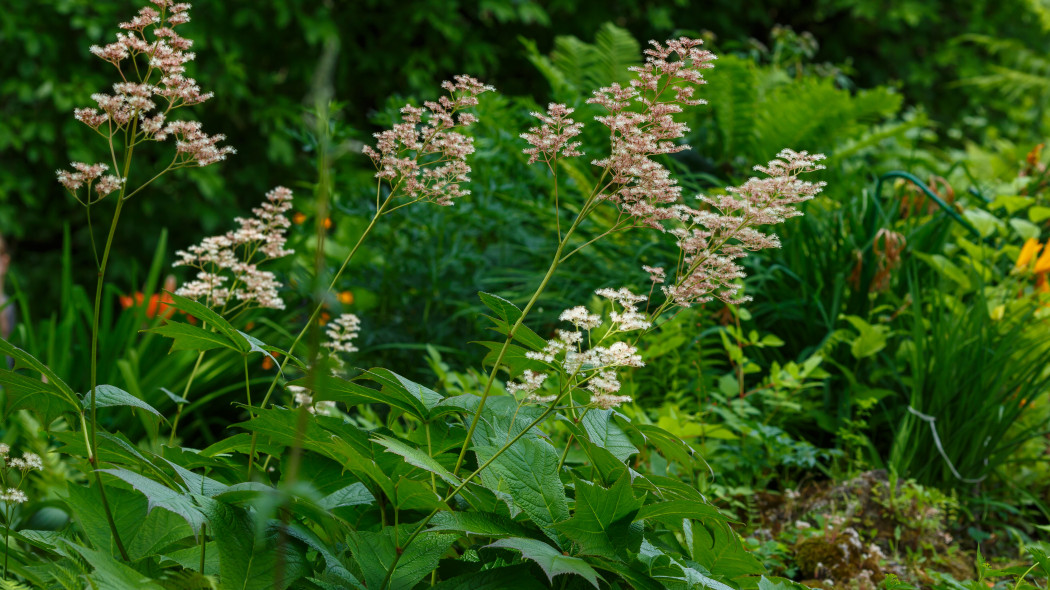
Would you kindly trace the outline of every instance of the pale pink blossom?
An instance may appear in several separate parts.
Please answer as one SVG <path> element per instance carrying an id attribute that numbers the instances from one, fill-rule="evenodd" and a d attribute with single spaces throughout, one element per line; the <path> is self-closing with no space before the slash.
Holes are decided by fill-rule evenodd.
<path id="1" fill-rule="evenodd" d="M 546 113 L 534 112 L 530 114 L 541 121 L 542 126 L 530 128 L 528 132 L 520 135 L 532 146 L 522 151 L 529 156 L 528 164 L 532 164 L 541 158 L 551 167 L 558 157 L 573 157 L 583 155 L 579 148 L 581 142 L 571 142 L 572 138 L 580 134 L 583 124 L 575 122 L 570 116 L 575 110 L 563 104 L 555 103 L 549 103 Z"/>
<path id="2" fill-rule="evenodd" d="M 267 308 L 284 309 L 284 304 L 279 295 L 281 285 L 272 272 L 260 270 L 257 265 L 294 253 L 285 248 L 287 228 L 291 225 L 285 214 L 292 208 L 292 191 L 284 187 L 277 187 L 268 193 L 262 205 L 252 209 L 255 217 L 235 219 L 239 227 L 222 235 L 207 237 L 199 244 L 175 253 L 178 259 L 173 266 L 189 266 L 198 269 L 196 279 L 181 286 L 175 293 L 192 299 L 199 300 L 210 306 L 226 306 L 230 301 Z"/>
<path id="3" fill-rule="evenodd" d="M 455 76 L 454 82 L 443 82 L 442 87 L 450 94 L 435 101 L 427 101 L 422 108 L 407 105 L 401 109 L 402 122 L 394 125 L 392 129 L 376 133 L 377 142 L 375 147 L 367 146 L 362 151 L 373 160 L 377 169 L 376 178 L 387 181 L 394 190 L 402 190 L 412 201 L 421 200 L 445 206 L 452 205 L 456 198 L 470 193 L 460 185 L 469 181 L 470 166 L 466 162 L 466 157 L 474 152 L 473 139 L 457 131 L 477 121 L 475 115 L 461 111 L 476 105 L 480 94 L 494 89 L 468 76 Z"/>

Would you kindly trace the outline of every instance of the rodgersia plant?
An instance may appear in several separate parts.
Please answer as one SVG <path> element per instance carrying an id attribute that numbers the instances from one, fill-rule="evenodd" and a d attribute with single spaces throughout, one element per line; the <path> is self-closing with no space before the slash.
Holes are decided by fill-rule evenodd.
<path id="1" fill-rule="evenodd" d="M 340 356 L 354 355 L 362 321 L 349 313 L 320 329 L 319 311 L 354 255 L 382 216 L 421 202 L 447 206 L 469 195 L 472 108 L 490 87 L 464 75 L 444 84 L 445 97 L 402 109 L 402 120 L 364 151 L 375 165 L 375 214 L 325 288 L 320 284 L 308 320 L 286 348 L 276 349 L 232 325 L 245 307 L 282 308 L 275 276 L 258 269 L 259 261 L 282 257 L 291 191 L 275 188 L 252 218 L 238 219 L 239 228 L 179 253 L 179 264 L 197 268 L 198 276 L 172 296 L 173 306 L 198 320 L 199 325 L 174 321 L 150 331 L 175 340 L 172 349 L 198 351 L 195 375 L 206 350 L 226 350 L 243 356 L 247 420 L 231 427 L 233 433 L 203 450 L 176 443 L 177 412 L 168 441 L 135 445 L 95 424 L 95 409 L 126 404 L 145 414 L 161 414 L 138 398 L 113 386 L 94 386 L 84 398 L 70 391 L 59 376 L 28 354 L 0 340 L 0 352 L 47 378 L 42 382 L 15 371 L 0 372 L 0 380 L 21 408 L 43 399 L 55 405 L 35 408 L 49 423 L 64 413 L 77 416 L 84 440 L 62 438 L 73 455 L 81 444 L 103 502 L 107 533 L 96 518 L 81 518 L 69 538 L 27 534 L 20 539 L 51 560 L 52 571 L 22 569 L 43 584 L 87 576 L 94 586 L 182 582 L 224 588 L 364 588 L 378 590 L 441 587 L 754 588 L 762 571 L 720 513 L 688 483 L 703 466 L 689 445 L 655 426 L 632 422 L 615 409 L 630 400 L 620 384 L 625 374 L 645 365 L 638 343 L 677 309 L 715 297 L 738 302 L 742 256 L 779 243 L 756 228 L 797 214 L 793 206 L 817 194 L 822 186 L 797 177 L 819 168 L 819 156 L 787 151 L 758 171 L 765 175 L 716 195 L 687 200 L 662 158 L 689 148 L 680 142 L 688 130 L 676 116 L 703 101 L 694 96 L 714 58 L 694 39 L 654 43 L 631 83 L 598 89 L 590 101 L 607 110 L 596 122 L 608 129 L 609 146 L 591 154 L 598 181 L 591 187 L 561 185 L 562 160 L 585 157 L 572 109 L 553 103 L 522 136 L 529 163 L 548 167 L 557 240 L 547 272 L 522 309 L 493 294 L 480 294 L 502 341 L 485 343 L 487 372 L 469 394 L 450 396 L 380 367 L 349 373 Z M 118 195 L 113 225 L 99 261 L 99 294 L 121 205 L 145 186 L 172 169 L 213 163 L 230 152 L 194 123 L 169 121 L 172 111 L 208 98 L 181 70 L 193 56 L 173 28 L 187 21 L 187 5 L 157 0 L 127 24 L 117 43 L 93 50 L 121 72 L 115 95 L 96 97 L 99 107 L 76 115 L 109 141 L 114 179 L 102 165 L 78 164 L 58 177 L 87 208 L 112 193 Z M 648 296 L 625 287 L 596 289 L 611 309 L 606 315 L 578 305 L 561 313 L 565 328 L 543 338 L 526 321 L 560 266 L 608 235 L 633 229 L 660 233 L 679 247 L 679 257 L 620 279 L 624 285 L 651 279 Z M 156 175 L 129 191 L 131 156 L 139 144 L 175 138 L 175 157 Z M 283 354 L 261 403 L 253 404 L 250 353 Z M 322 123 L 317 210 L 327 211 L 329 163 Z M 73 512 L 99 514 L 81 488 L 72 483 L 64 501 Z M 122 518 L 113 518 L 105 491 L 120 497 Z M 560 208 L 571 199 L 576 216 L 562 228 Z M 581 240 L 579 229 L 587 224 L 596 238 Z M 290 398 L 293 408 L 269 401 Z M 311 329 L 310 347 L 298 346 Z M 613 215 L 593 215 L 606 206 Z"/>

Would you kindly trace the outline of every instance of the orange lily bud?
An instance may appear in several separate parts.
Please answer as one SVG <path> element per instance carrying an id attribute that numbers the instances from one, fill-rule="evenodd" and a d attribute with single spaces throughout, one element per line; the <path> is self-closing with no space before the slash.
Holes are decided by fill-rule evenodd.
<path id="1" fill-rule="evenodd" d="M 1014 267 L 1018 269 L 1023 269 L 1027 267 L 1031 261 L 1042 249 L 1042 245 L 1036 238 L 1029 238 L 1023 246 Z"/>

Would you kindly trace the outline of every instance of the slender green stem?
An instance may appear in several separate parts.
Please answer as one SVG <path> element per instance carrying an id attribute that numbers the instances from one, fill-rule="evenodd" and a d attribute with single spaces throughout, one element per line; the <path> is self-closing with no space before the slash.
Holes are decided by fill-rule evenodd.
<path id="1" fill-rule="evenodd" d="M 200 574 L 204 574 L 205 562 L 206 540 L 206 523 L 202 523 L 200 532 L 201 538 L 201 548 L 199 570 Z"/>
<path id="2" fill-rule="evenodd" d="M 184 388 L 182 396 L 184 400 L 188 400 L 188 393 L 205 355 L 205 351 L 201 351 L 198 356 L 196 362 Z M 173 446 L 175 440 L 177 427 L 185 404 L 177 404 L 176 415 L 172 423 L 172 427 L 169 439 L 169 446 Z"/>
<path id="3" fill-rule="evenodd" d="M 452 473 L 457 474 L 463 462 L 473 434 L 476 428 L 483 409 L 491 392 L 495 377 L 516 333 L 550 281 L 562 260 L 562 253 L 571 238 L 589 211 L 589 207 L 596 198 L 599 193 L 597 189 L 590 194 L 581 211 L 560 241 L 552 261 L 543 279 L 515 322 L 508 331 L 506 339 L 494 363 L 482 392 L 481 399 L 472 419 Z"/>

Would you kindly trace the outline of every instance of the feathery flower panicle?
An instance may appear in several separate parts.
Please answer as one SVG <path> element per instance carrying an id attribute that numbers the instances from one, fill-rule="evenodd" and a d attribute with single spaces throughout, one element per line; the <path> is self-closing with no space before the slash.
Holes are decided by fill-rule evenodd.
<path id="1" fill-rule="evenodd" d="M 8 488 L 0 493 L 0 501 L 11 503 L 21 504 L 27 502 L 28 498 L 24 491 L 15 488 Z"/>
<path id="2" fill-rule="evenodd" d="M 625 288 L 617 289 L 599 289 L 596 293 L 622 307 L 622 311 L 613 310 L 610 314 L 610 326 L 598 344 L 585 349 L 582 330 L 589 330 L 601 324 L 601 316 L 590 314 L 584 306 L 573 307 L 562 313 L 560 319 L 570 322 L 576 327 L 575 331 L 557 330 L 555 338 L 548 340 L 542 351 L 528 351 L 525 357 L 558 367 L 580 386 L 592 393 L 591 403 L 600 408 L 607 409 L 632 401 L 630 396 L 614 395 L 621 389 L 616 369 L 643 367 L 644 362 L 636 347 L 626 342 L 617 341 L 602 345 L 608 338 L 617 334 L 647 328 L 651 325 L 650 320 L 636 306 L 647 298 L 636 294 Z M 556 398 L 551 396 L 539 396 L 534 393 L 547 376 L 526 370 L 522 383 L 508 383 L 508 392 L 525 391 L 529 396 L 526 401 L 538 403 L 548 403 Z"/>
<path id="3" fill-rule="evenodd" d="M 755 170 L 767 174 L 766 178 L 751 178 L 739 187 L 727 187 L 726 194 L 715 197 L 698 196 L 710 209 L 701 211 L 680 204 L 670 209 L 679 226 L 667 231 L 677 240 L 683 262 L 674 281 L 661 287 L 664 294 L 673 304 L 685 307 L 717 298 L 732 304 L 744 303 L 750 298 L 738 295 L 741 286 L 737 280 L 745 276 L 739 261 L 751 251 L 780 247 L 777 235 L 761 233 L 752 226 L 775 224 L 802 214 L 793 206 L 813 198 L 826 183 L 799 180 L 798 175 L 825 168 L 819 162 L 824 159 L 824 155 L 784 150 L 766 166 L 756 166 Z"/>
<path id="4" fill-rule="evenodd" d="M 262 206 L 251 209 L 255 216 L 250 218 L 236 218 L 239 228 L 223 235 L 205 238 L 199 245 L 190 246 L 187 250 L 175 252 L 178 259 L 172 266 L 188 266 L 198 269 L 197 278 L 176 290 L 176 294 L 198 300 L 211 307 L 224 306 L 233 300 L 247 306 L 255 305 L 266 308 L 285 309 L 278 293 L 280 284 L 272 272 L 259 270 L 257 265 L 291 254 L 292 250 L 285 249 L 286 232 L 291 223 L 285 215 L 292 207 L 292 191 L 284 187 L 277 187 L 268 192 Z"/>
<path id="5" fill-rule="evenodd" d="M 599 197 L 616 203 L 621 211 L 648 226 L 660 229 L 660 221 L 672 218 L 667 206 L 679 201 L 681 189 L 668 170 L 654 160 L 653 156 L 676 153 L 690 148 L 686 145 L 677 143 L 688 131 L 688 126 L 673 119 L 684 107 L 702 104 L 704 100 L 692 98 L 696 87 L 705 83 L 700 70 L 711 68 L 715 55 L 699 48 L 703 41 L 684 37 L 664 44 L 651 41 L 652 48 L 646 50 L 646 64 L 630 69 L 637 74 L 627 87 L 617 84 L 599 89 L 587 102 L 604 107 L 610 114 L 595 118 L 610 129 L 611 148 L 608 157 L 593 160 L 594 165 L 609 169 L 611 179 Z"/>
<path id="6" fill-rule="evenodd" d="M 353 341 L 359 336 L 360 330 L 360 320 L 355 314 L 347 313 L 342 314 L 328 325 L 325 333 L 328 339 L 323 345 L 334 352 L 352 353 L 360 350 L 353 345 Z"/>
<path id="7" fill-rule="evenodd" d="M 113 142 L 118 134 L 129 134 L 132 145 L 147 140 L 161 142 L 172 136 L 176 144 L 176 156 L 171 168 L 202 167 L 222 160 L 236 151 L 232 147 L 217 145 L 226 138 L 222 135 L 210 136 L 203 132 L 199 123 L 188 121 L 168 121 L 171 114 L 177 109 L 202 103 L 214 95 L 210 92 L 203 92 L 194 79 L 185 77 L 185 64 L 193 60 L 196 54 L 188 51 L 193 42 L 179 35 L 175 28 L 189 21 L 190 4 L 164 0 L 150 0 L 156 7 L 145 6 L 131 19 L 118 25 L 127 32 L 117 33 L 115 42 L 102 46 L 94 45 L 89 48 L 91 53 L 116 67 L 122 80 L 112 85 L 113 94 L 99 92 L 90 96 L 97 106 L 73 109 L 75 118 Z M 75 167 L 76 172 L 58 171 L 59 182 L 79 199 L 77 191 L 89 177 L 77 178 L 83 172 Z M 96 185 L 100 198 L 120 188 L 125 180 L 111 175 Z"/>
<path id="8" fill-rule="evenodd" d="M 24 473 L 32 470 L 43 470 L 43 463 L 40 456 L 30 452 L 25 452 L 22 458 L 12 458 L 6 459 L 7 466 L 13 468 L 22 470 Z"/>
<path id="9" fill-rule="evenodd" d="M 572 138 L 580 134 L 583 124 L 576 122 L 569 117 L 575 110 L 559 103 L 549 103 L 546 114 L 532 111 L 531 115 L 541 120 L 542 126 L 530 128 L 528 132 L 519 136 L 524 139 L 533 147 L 524 149 L 524 153 L 530 156 L 528 161 L 530 165 L 542 158 L 547 165 L 552 167 L 559 157 L 572 157 L 584 155 L 579 149 L 581 142 L 571 142 Z"/>
<path id="10" fill-rule="evenodd" d="M 388 130 L 374 134 L 377 139 L 376 147 L 366 146 L 363 152 L 372 159 L 378 170 L 376 177 L 389 183 L 393 190 L 403 190 L 412 201 L 427 201 L 444 206 L 452 205 L 455 199 L 470 193 L 459 185 L 469 180 L 470 167 L 466 162 L 466 157 L 474 152 L 473 138 L 458 132 L 476 122 L 476 116 L 462 111 L 478 104 L 478 95 L 495 89 L 468 76 L 457 75 L 452 82 L 446 81 L 441 86 L 450 94 L 435 101 L 425 101 L 423 108 L 407 105 L 401 109 L 402 121 Z"/>

